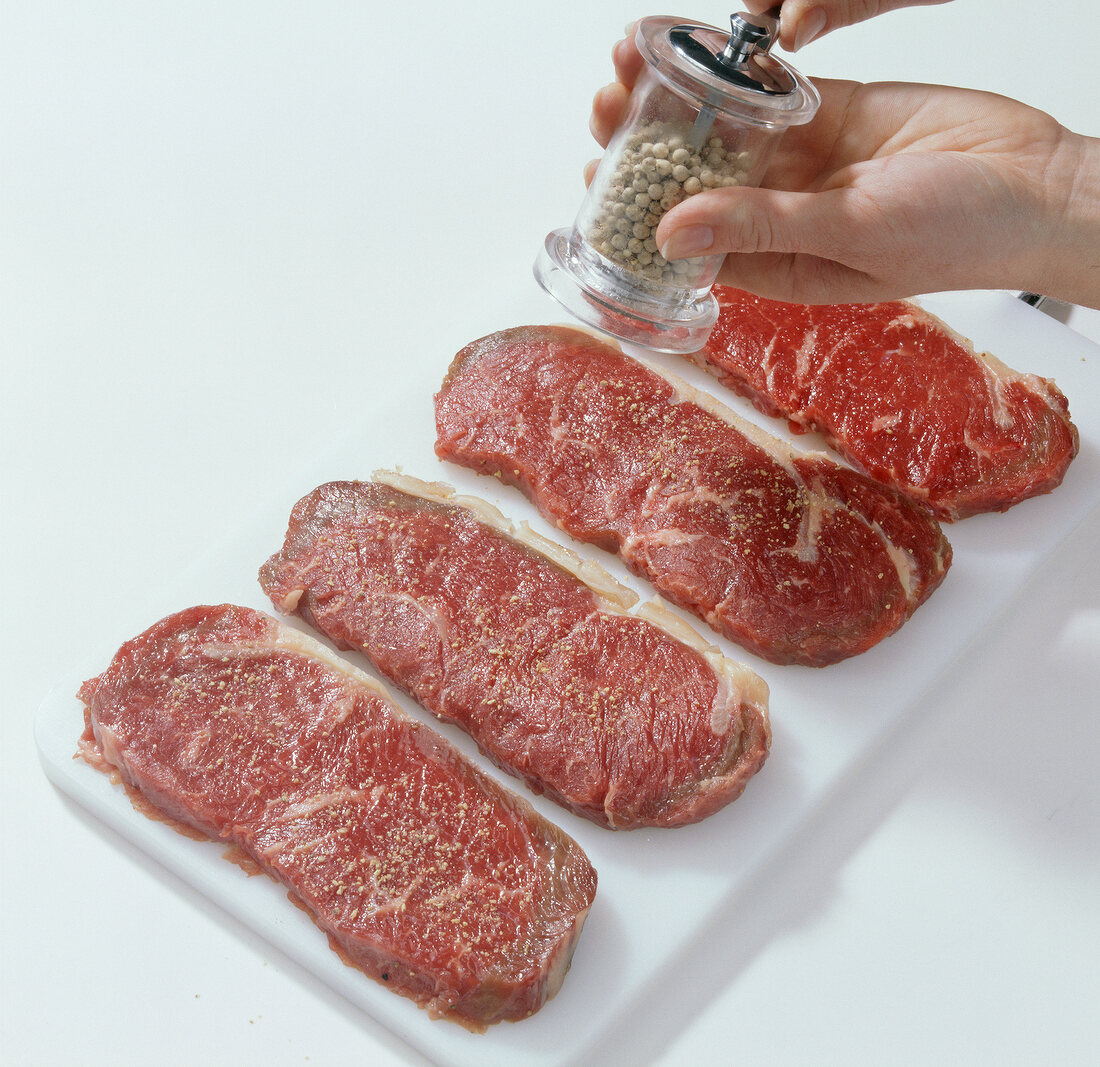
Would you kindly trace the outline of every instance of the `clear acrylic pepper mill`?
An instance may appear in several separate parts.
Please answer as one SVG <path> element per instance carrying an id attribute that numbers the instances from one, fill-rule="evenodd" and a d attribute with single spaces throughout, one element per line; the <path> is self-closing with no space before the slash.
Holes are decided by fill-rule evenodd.
<path id="1" fill-rule="evenodd" d="M 663 214 L 687 197 L 712 187 L 758 185 L 786 127 L 811 121 L 820 102 L 812 83 L 768 52 L 778 33 L 778 21 L 770 15 L 732 14 L 730 32 L 665 17 L 644 18 L 637 27 L 636 43 L 646 63 L 630 97 L 627 113 L 607 148 L 572 228 L 550 232 L 533 269 L 539 284 L 578 319 L 618 338 L 663 352 L 692 352 L 703 345 L 717 317 L 717 303 L 710 291 L 724 257 L 719 255 L 667 262 L 659 252 L 654 235 Z"/>

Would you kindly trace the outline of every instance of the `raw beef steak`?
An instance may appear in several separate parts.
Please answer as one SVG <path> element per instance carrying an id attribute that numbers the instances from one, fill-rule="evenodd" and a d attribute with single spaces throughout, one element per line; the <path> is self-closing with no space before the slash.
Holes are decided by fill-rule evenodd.
<path id="1" fill-rule="evenodd" d="M 524 1018 L 559 988 L 596 889 L 596 875 L 579 846 L 520 799 L 492 782 L 435 732 L 407 717 L 369 677 L 337 661 L 320 643 L 261 613 L 230 605 L 191 608 L 167 618 L 121 647 L 106 671 L 80 688 L 88 726 L 80 748 L 91 762 L 104 761 L 159 811 L 216 839 L 229 841 L 290 890 L 345 960 L 440 1016 L 478 1030 L 500 1020 Z"/>
<path id="2" fill-rule="evenodd" d="M 346 482 L 323 484 L 294 507 L 284 547 L 261 569 L 261 584 L 279 610 L 296 611 L 339 647 L 362 650 L 380 671 L 439 717 L 463 727 L 494 762 L 582 816 L 614 829 L 693 823 L 735 799 L 766 758 L 769 740 L 766 686 L 754 673 L 725 659 L 698 641 L 690 646 L 653 622 L 625 613 L 634 596 L 597 569 L 524 529 L 517 530 L 481 500 L 455 498 L 446 488 L 395 475 L 378 475 L 393 484 Z M 599 582 L 599 593 L 577 575 Z"/>
<path id="3" fill-rule="evenodd" d="M 989 354 L 980 354 L 944 323 L 911 302 L 822 306 L 805 306 L 767 300 L 727 287 L 716 287 L 721 315 L 704 349 L 694 357 L 722 383 L 751 400 L 764 413 L 787 418 L 795 430 L 818 430 L 834 448 L 863 470 L 928 506 L 941 519 L 954 520 L 979 512 L 1002 511 L 1024 499 L 1047 492 L 1059 485 L 1078 448 L 1078 433 L 1069 418 L 1066 398 L 1049 379 L 1015 372 Z"/>
<path id="4" fill-rule="evenodd" d="M 699 615 L 720 633 L 773 662 L 823 666 L 865 650 L 896 630 L 944 578 L 951 551 L 937 523 L 921 508 L 894 491 L 821 456 L 801 456 L 698 393 L 624 355 L 619 349 L 573 328 L 519 327 L 476 340 L 457 355 L 436 398 L 437 454 L 522 488 L 545 516 L 577 538 L 613 551 L 671 600 Z"/>

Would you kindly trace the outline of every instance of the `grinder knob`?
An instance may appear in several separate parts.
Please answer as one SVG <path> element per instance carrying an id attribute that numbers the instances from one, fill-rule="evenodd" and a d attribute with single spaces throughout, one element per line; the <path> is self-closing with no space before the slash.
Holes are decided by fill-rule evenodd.
<path id="1" fill-rule="evenodd" d="M 779 19 L 767 13 L 755 16 L 747 13 L 735 13 L 730 16 L 731 32 L 728 42 L 716 58 L 721 65 L 734 69 L 740 69 L 755 52 L 767 52 L 778 37 Z"/>

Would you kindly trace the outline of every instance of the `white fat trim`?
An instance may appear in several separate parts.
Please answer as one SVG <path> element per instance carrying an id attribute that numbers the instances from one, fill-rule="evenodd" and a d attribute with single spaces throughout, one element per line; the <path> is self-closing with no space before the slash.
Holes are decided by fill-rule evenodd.
<path id="1" fill-rule="evenodd" d="M 1054 381 L 1034 374 L 1016 370 L 988 351 L 979 350 L 970 338 L 960 333 L 936 316 L 915 304 L 911 304 L 913 314 L 900 317 L 894 321 L 910 326 L 922 321 L 931 325 L 961 347 L 970 356 L 978 361 L 991 382 L 991 400 L 998 425 L 1004 428 L 1011 423 L 1002 421 L 1000 415 L 1001 407 L 998 398 L 992 396 L 994 389 L 1002 389 L 1008 382 L 1018 381 L 1026 385 L 1029 389 L 1047 396 Z"/>
<path id="2" fill-rule="evenodd" d="M 872 432 L 879 433 L 884 431 L 891 432 L 904 421 L 901 411 L 897 411 L 892 413 L 877 416 L 872 420 L 871 427 Z"/>
<path id="3" fill-rule="evenodd" d="M 807 486 L 806 505 L 803 510 L 795 544 L 791 550 L 800 562 L 815 563 L 819 555 L 817 545 L 818 538 L 824 519 L 827 497 L 818 483 L 811 492 Z"/>
<path id="4" fill-rule="evenodd" d="M 374 481 L 420 498 L 466 509 L 485 525 L 549 560 L 590 588 L 600 601 L 611 609 L 626 612 L 638 601 L 637 595 L 615 579 L 595 561 L 586 559 L 531 529 L 525 521 L 514 525 L 499 510 L 480 498 L 459 494 L 448 484 L 441 482 L 427 482 L 402 473 L 380 470 L 372 475 Z"/>
<path id="5" fill-rule="evenodd" d="M 770 725 L 768 713 L 770 691 L 766 682 L 747 665 L 729 659 L 714 645 L 703 638 L 695 628 L 685 621 L 660 600 L 653 598 L 637 607 L 636 614 L 702 655 L 719 680 L 719 689 L 713 705 L 711 726 L 716 734 L 723 734 L 729 729 L 730 709 L 743 703 L 754 705 L 761 714 L 765 730 L 770 737 Z"/>
<path id="6" fill-rule="evenodd" d="M 704 639 L 695 628 L 685 621 L 660 600 L 654 598 L 640 604 L 635 612 L 637 616 L 655 625 L 684 644 L 705 655 L 713 655 L 723 659 L 716 646 Z"/>
<path id="7" fill-rule="evenodd" d="M 795 452 L 788 444 L 738 414 L 711 394 L 699 390 L 683 379 L 646 359 L 636 358 L 638 362 L 668 383 L 673 390 L 672 402 L 676 404 L 688 403 L 696 405 L 727 424 L 763 450 L 793 478 L 800 481 L 794 466 L 795 458 L 815 458 L 831 459 L 826 452 L 820 451 Z"/>
<path id="8" fill-rule="evenodd" d="M 876 531 L 881 537 L 888 554 L 897 571 L 899 579 L 908 601 L 912 600 L 916 584 L 916 570 L 912 556 L 905 550 L 896 546 L 876 525 Z"/>
<path id="9" fill-rule="evenodd" d="M 285 822 L 308 817 L 323 810 L 345 804 L 358 804 L 370 798 L 370 792 L 345 788 L 325 793 L 317 794 L 287 805 L 281 812 L 280 821 Z M 300 845 L 295 851 L 302 850 Z"/>
<path id="10" fill-rule="evenodd" d="M 807 502 L 795 547 L 787 551 L 793 551 L 801 562 L 814 562 L 817 556 L 816 541 L 823 517 L 829 511 L 834 510 L 832 500 L 815 480 L 813 488 L 806 486 Z M 850 515 L 863 523 L 881 542 L 896 570 L 907 599 L 911 601 L 916 584 L 916 566 L 913 557 L 903 549 L 896 546 L 877 522 L 868 522 L 865 517 L 854 511 Z"/>
<path id="11" fill-rule="evenodd" d="M 1016 423 L 1010 406 L 1006 401 L 1005 396 L 1006 387 L 1010 384 L 1010 380 L 998 374 L 982 360 L 986 376 L 991 411 L 995 424 L 1002 430 L 1009 430 Z"/>
<path id="12" fill-rule="evenodd" d="M 288 591 L 280 600 L 277 606 L 284 614 L 290 615 L 295 612 L 301 599 L 305 592 L 305 588 L 300 586 Z"/>
<path id="13" fill-rule="evenodd" d="M 802 383 L 806 381 L 810 375 L 812 364 L 812 356 L 816 347 L 817 337 L 820 328 L 815 324 L 810 329 L 805 336 L 802 344 L 796 354 L 795 369 L 796 382 Z M 823 361 L 822 367 L 826 365 L 831 358 L 832 352 Z"/>
<path id="14" fill-rule="evenodd" d="M 608 347 L 623 351 L 622 344 L 614 337 L 600 331 L 596 328 L 574 322 L 559 322 L 548 324 L 553 327 L 567 330 L 589 336 Z"/>
<path id="15" fill-rule="evenodd" d="M 624 550 L 632 556 L 638 546 L 652 546 L 658 548 L 669 548 L 683 545 L 694 544 L 704 539 L 708 535 L 688 533 L 678 528 L 665 528 L 655 530 L 651 533 L 632 535 L 624 541 Z"/>
<path id="16" fill-rule="evenodd" d="M 719 676 L 748 702 L 756 704 L 767 722 L 769 691 L 767 684 L 746 665 L 726 658 L 715 646 L 704 640 L 696 630 L 655 599 L 638 605 L 639 597 L 612 577 L 594 561 L 584 559 L 570 550 L 534 531 L 525 523 L 511 524 L 498 510 L 479 498 L 457 494 L 451 486 L 441 482 L 427 482 L 399 472 L 380 470 L 373 473 L 373 481 L 422 498 L 465 508 L 488 525 L 560 566 L 592 590 L 601 609 L 613 614 L 632 615 L 650 623 L 676 640 L 701 653 Z"/>
<path id="17" fill-rule="evenodd" d="M 322 662 L 353 683 L 368 688 L 388 702 L 394 712 L 408 718 L 395 702 L 387 688 L 378 680 L 340 657 L 319 641 L 271 616 L 267 616 L 277 629 L 271 640 L 258 648 L 269 647 L 291 651 Z"/>

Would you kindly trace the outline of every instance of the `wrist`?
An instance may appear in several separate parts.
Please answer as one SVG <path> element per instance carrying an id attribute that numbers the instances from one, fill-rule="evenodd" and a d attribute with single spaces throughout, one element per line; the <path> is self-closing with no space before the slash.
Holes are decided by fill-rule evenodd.
<path id="1" fill-rule="evenodd" d="M 1100 140 L 1066 131 L 1043 180 L 1043 236 L 1033 265 L 1035 278 L 1027 284 L 1027 289 L 1070 303 L 1100 309 Z"/>

